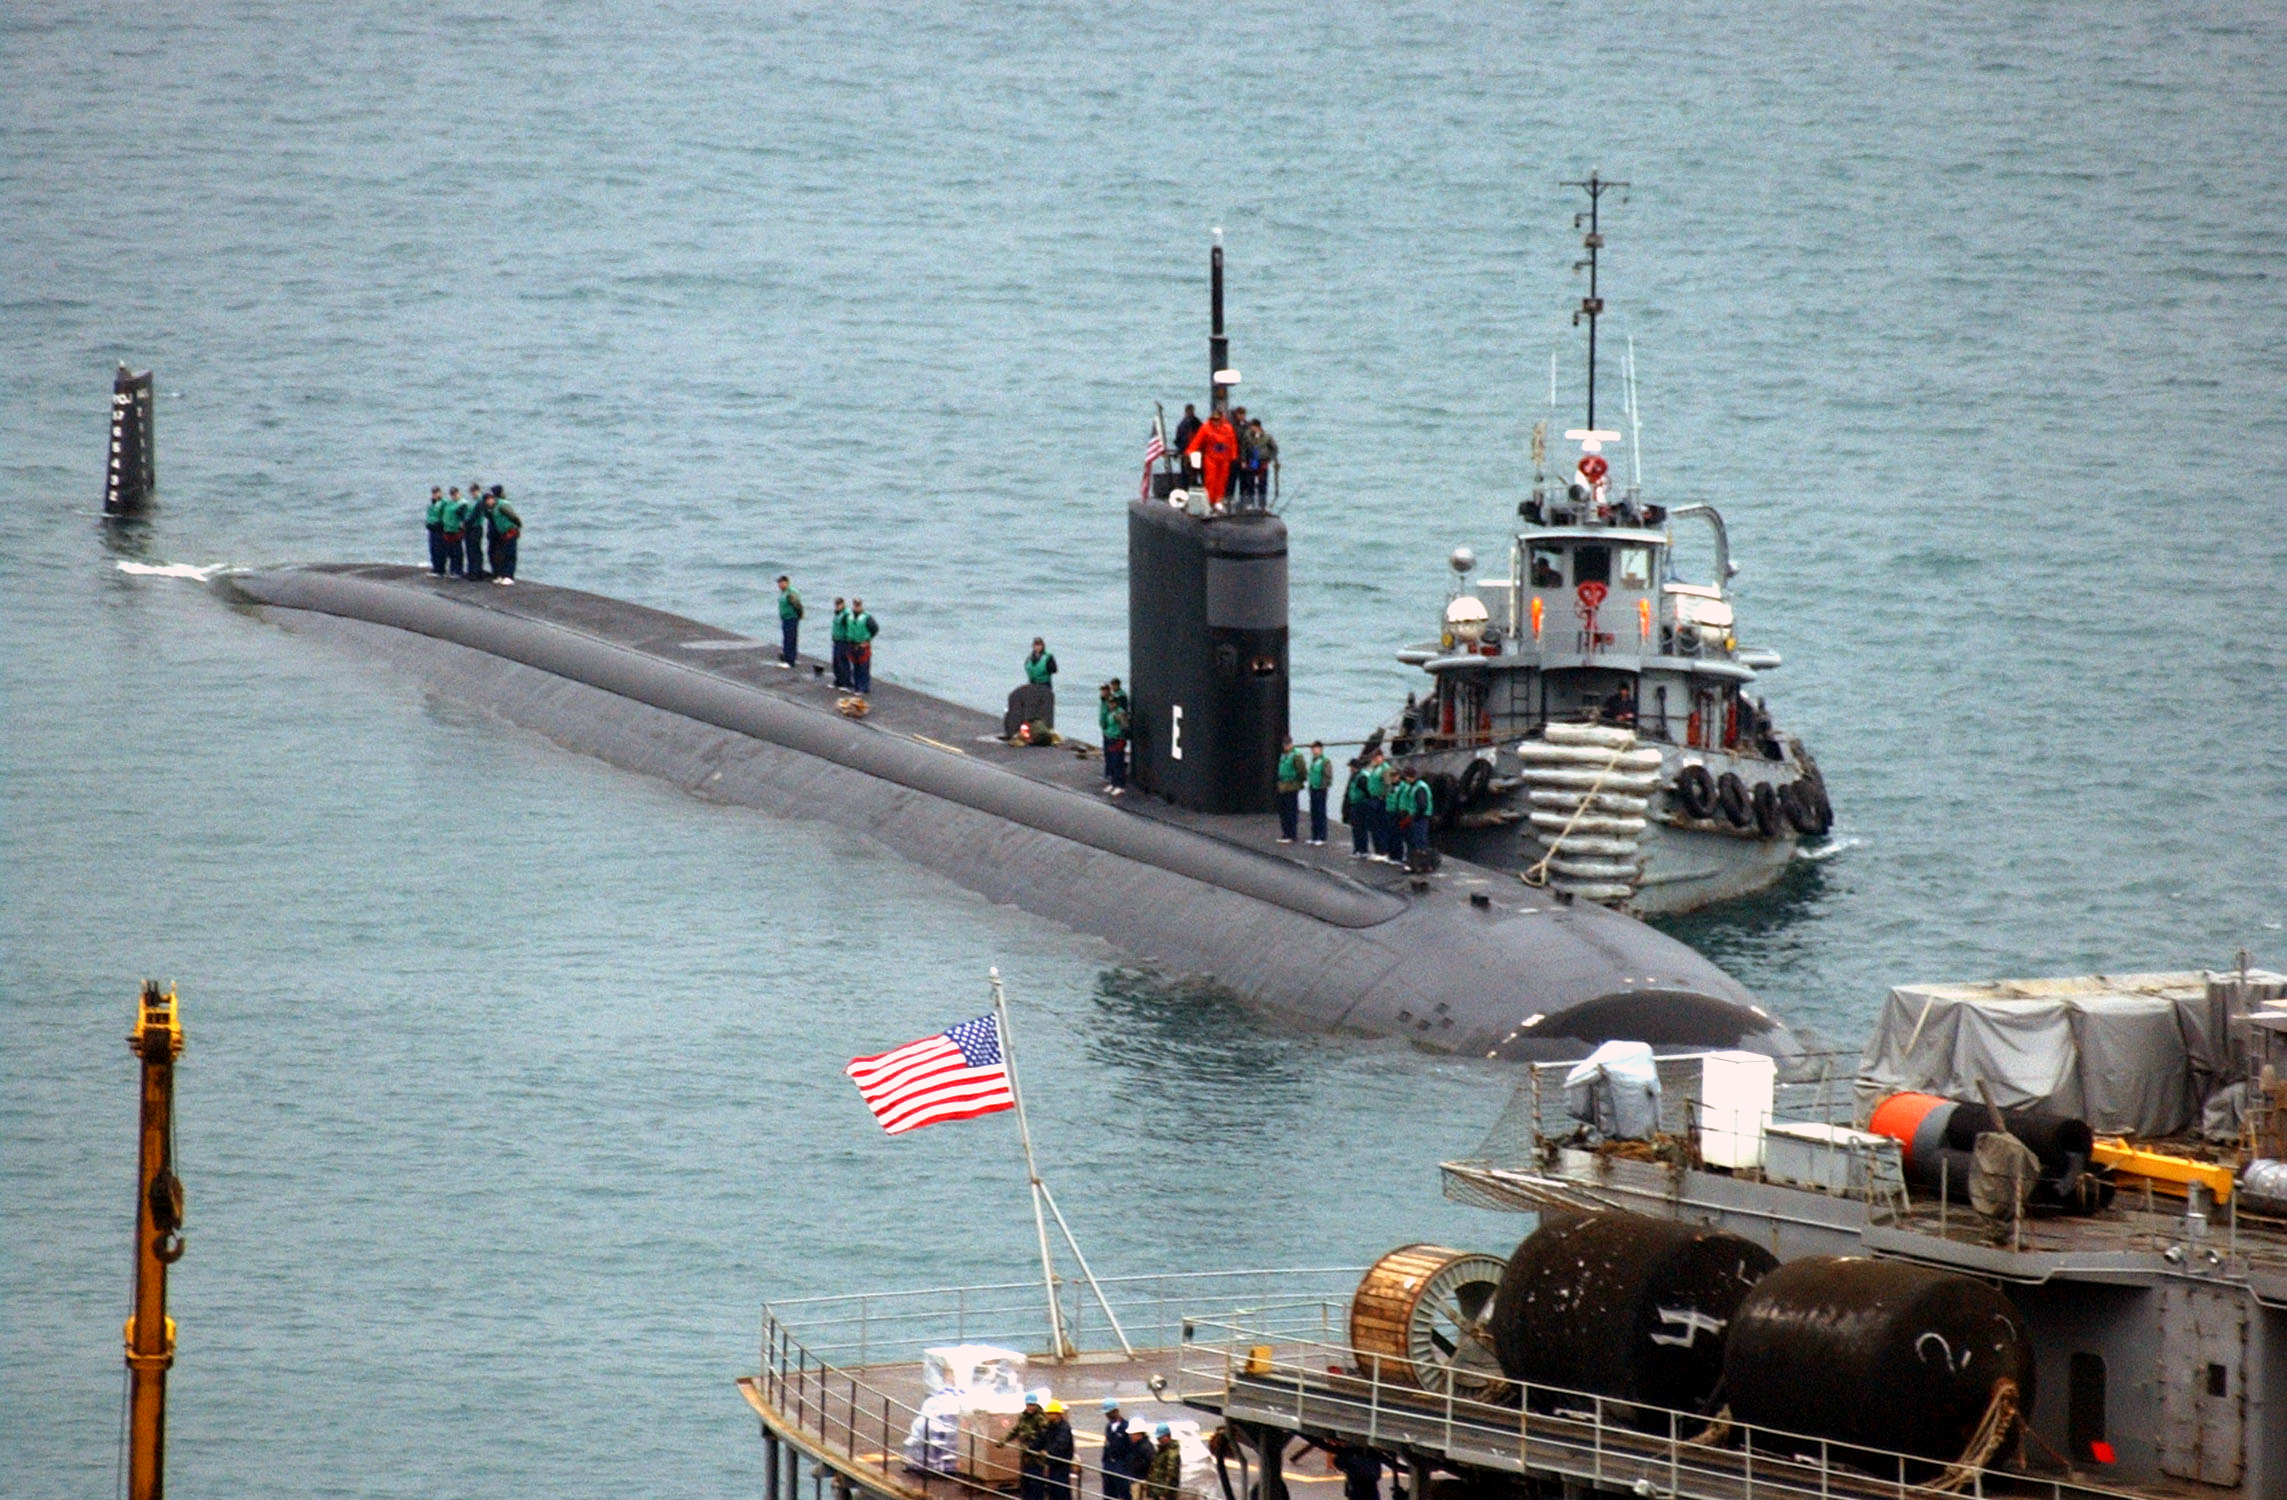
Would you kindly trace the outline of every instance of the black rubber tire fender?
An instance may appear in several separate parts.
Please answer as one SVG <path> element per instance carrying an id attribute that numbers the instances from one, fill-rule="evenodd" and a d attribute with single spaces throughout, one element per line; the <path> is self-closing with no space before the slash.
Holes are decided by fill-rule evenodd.
<path id="1" fill-rule="evenodd" d="M 1751 790 L 1751 805 L 1756 828 L 1761 838 L 1775 837 L 1786 823 L 1775 788 L 1768 782 L 1757 782 Z"/>
<path id="2" fill-rule="evenodd" d="M 1814 827 L 1811 831 L 1818 835 L 1824 835 L 1832 829 L 1834 819 L 1833 810 L 1822 779 L 1815 777 L 1805 779 L 1804 785 L 1810 808 Z"/>
<path id="3" fill-rule="evenodd" d="M 1727 771 L 1718 778 L 1716 785 L 1716 800 L 1718 809 L 1726 821 L 1736 828 L 1746 828 L 1753 822 L 1753 812 L 1750 799 L 1744 783 L 1736 773 Z"/>
<path id="4" fill-rule="evenodd" d="M 1441 772 L 1432 773 L 1429 778 L 1433 800 L 1432 822 L 1435 829 L 1448 830 L 1454 827 L 1461 810 L 1458 781 L 1451 773 Z"/>
<path id="5" fill-rule="evenodd" d="M 1693 764 L 1685 767 L 1679 772 L 1671 786 L 1671 792 L 1686 815 L 1695 819 L 1705 819 L 1713 813 L 1717 799 L 1717 787 L 1713 778 L 1703 765 Z"/>
<path id="6" fill-rule="evenodd" d="M 1780 805 L 1788 823 L 1799 835 L 1815 835 L 1818 831 L 1815 801 L 1808 779 L 1788 783 L 1781 790 L 1779 796 Z"/>
<path id="7" fill-rule="evenodd" d="M 1493 766 L 1485 760 L 1471 760 L 1460 774 L 1456 799 L 1457 809 L 1478 805 L 1487 796 L 1493 776 Z"/>

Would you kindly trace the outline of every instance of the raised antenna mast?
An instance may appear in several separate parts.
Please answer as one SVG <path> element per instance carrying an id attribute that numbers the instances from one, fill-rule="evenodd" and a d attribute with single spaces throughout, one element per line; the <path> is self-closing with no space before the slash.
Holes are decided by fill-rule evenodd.
<path id="1" fill-rule="evenodd" d="M 1641 432 L 1634 344 L 1631 333 L 1626 342 L 1625 374 L 1627 405 L 1630 427 L 1629 440 L 1635 491 L 1642 492 L 1643 476 Z"/>
<path id="2" fill-rule="evenodd" d="M 1210 342 L 1211 412 L 1227 412 L 1229 400 L 1228 384 L 1220 376 L 1229 369 L 1229 342 L 1225 332 L 1224 303 L 1224 255 L 1219 226 L 1215 229 L 1211 258 L 1211 321 Z"/>
<path id="3" fill-rule="evenodd" d="M 1605 242 L 1600 231 L 1599 200 L 1605 191 L 1629 186 L 1628 182 L 1602 179 L 1593 168 L 1589 179 L 1568 181 L 1559 185 L 1581 187 L 1590 197 L 1590 209 L 1575 216 L 1575 230 L 1586 226 L 1584 242 L 1588 257 L 1575 265 L 1575 270 L 1585 267 L 1589 273 L 1589 289 L 1573 319 L 1576 326 L 1584 314 L 1588 320 L 1587 405 L 1587 428 L 1596 429 L 1595 404 L 1597 361 L 1597 321 L 1605 307 L 1598 291 L 1598 253 Z"/>

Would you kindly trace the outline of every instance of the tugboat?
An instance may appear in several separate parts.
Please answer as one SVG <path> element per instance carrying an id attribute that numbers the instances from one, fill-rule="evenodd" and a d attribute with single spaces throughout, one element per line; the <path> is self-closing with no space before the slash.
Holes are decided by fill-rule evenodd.
<path id="1" fill-rule="evenodd" d="M 1628 184 L 1592 175 L 1578 186 L 1590 200 L 1574 226 L 1583 229 L 1589 285 L 1573 321 L 1588 324 L 1586 425 L 1563 431 L 1565 471 L 1551 483 L 1548 419 L 1533 429 L 1534 480 L 1504 576 L 1468 580 L 1478 561 L 1469 547 L 1456 548 L 1438 639 L 1399 650 L 1398 660 L 1428 672 L 1433 685 L 1370 735 L 1365 746 L 1420 772 L 1433 786 L 1439 849 L 1476 863 L 1513 870 L 1564 895 L 1646 914 L 1676 914 L 1764 889 L 1781 877 L 1802 839 L 1828 834 L 1834 815 L 1819 769 L 1799 738 L 1780 732 L 1755 685 L 1781 663 L 1778 653 L 1739 644 L 1728 581 L 1735 575 L 1723 516 L 1706 503 L 1664 507 L 1643 499 L 1632 354 L 1626 365 L 1628 435 L 1597 426 L 1596 384 L 1601 195 Z M 1713 557 L 1701 578 L 1688 577 L 1676 543 L 1678 526 L 1704 530 Z M 1624 487 L 1606 452 L 1629 445 L 1633 475 Z"/>

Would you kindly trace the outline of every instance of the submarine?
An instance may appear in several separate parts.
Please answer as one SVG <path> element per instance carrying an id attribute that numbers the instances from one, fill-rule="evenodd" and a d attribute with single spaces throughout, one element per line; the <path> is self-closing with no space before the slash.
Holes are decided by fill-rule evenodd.
<path id="1" fill-rule="evenodd" d="M 508 591 L 392 564 L 333 563 L 256 569 L 223 575 L 215 585 L 262 617 L 394 665 L 569 747 L 715 800 L 843 825 L 974 892 L 1100 938 L 1160 971 L 1203 979 L 1252 1008 L 1308 1028 L 1405 1039 L 1430 1050 L 1509 1061 L 1564 1060 L 1614 1038 L 1648 1042 L 1663 1051 L 1740 1048 L 1788 1058 L 1802 1047 L 1743 985 L 1687 946 L 1619 912 L 1525 885 L 1512 875 L 1448 858 L 1428 872 L 1358 865 L 1341 849 L 1275 844 L 1273 771 L 1289 713 L 1287 526 L 1271 509 L 1212 505 L 1181 471 L 1158 474 L 1127 507 L 1133 796 L 1106 799 L 1091 746 L 1012 743 L 999 716 L 880 682 L 854 718 L 819 671 L 780 671 L 776 645 L 635 603 L 522 578 Z M 1227 412 L 1233 376 L 1223 322 L 1223 252 L 1211 256 L 1210 410 Z"/>

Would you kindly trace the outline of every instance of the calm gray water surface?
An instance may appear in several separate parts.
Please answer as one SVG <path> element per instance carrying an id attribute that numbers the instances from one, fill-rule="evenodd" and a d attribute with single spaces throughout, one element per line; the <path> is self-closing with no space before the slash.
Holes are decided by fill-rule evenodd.
<path id="1" fill-rule="evenodd" d="M 874 605 L 884 676 L 991 705 L 1037 630 L 1083 685 L 1123 665 L 1122 518 L 1150 408 L 1199 384 L 1207 231 L 1228 229 L 1236 363 L 1283 445 L 1296 560 L 1297 727 L 1351 738 L 1409 685 L 1388 650 L 1431 624 L 1452 544 L 1498 553 L 1554 346 L 1576 401 L 1568 178 L 1596 165 L 1637 185 L 1610 217 L 1612 333 L 1636 335 L 1653 494 L 1727 507 L 1750 637 L 1786 653 L 1773 704 L 1828 768 L 1847 848 L 1770 899 L 1681 926 L 1794 1020 L 1852 1044 L 1889 983 L 2287 958 L 2286 596 L 2287 20 L 2269 6 L 1717 6 L 1244 8 L 547 6 L 86 8 L 26 0 L 0 15 L 7 146 L 0 536 L 7 770 L 0 1010 L 0 1464 L 11 1496 L 90 1495 L 113 1484 L 135 1099 L 122 1038 L 140 975 L 178 980 L 190 1028 L 179 1135 L 194 1227 L 177 1279 L 170 1477 L 178 1495 L 749 1494 L 759 1450 L 734 1394 L 763 1296 L 1022 1276 L 1030 1227 L 1006 1117 L 886 1141 L 838 1073 L 843 1060 L 976 1013 L 990 963 L 1009 973 L 1053 1179 L 1105 1269 L 1356 1262 L 1416 1236 L 1505 1249 L 1516 1221 L 1441 1203 L 1433 1163 L 1472 1144 L 1505 1095 L 1503 1073 L 1378 1043 L 1294 1036 L 1129 972 L 1102 946 L 969 897 L 838 832 L 709 806 L 583 758 L 115 560 L 239 563 L 416 555 L 426 487 L 482 476 L 522 505 L 527 573 L 759 631 L 775 572 Z M 127 535 L 94 517 L 112 360 L 157 367 L 164 510 Z"/>

